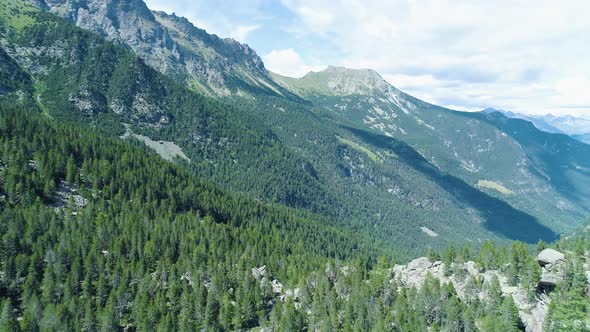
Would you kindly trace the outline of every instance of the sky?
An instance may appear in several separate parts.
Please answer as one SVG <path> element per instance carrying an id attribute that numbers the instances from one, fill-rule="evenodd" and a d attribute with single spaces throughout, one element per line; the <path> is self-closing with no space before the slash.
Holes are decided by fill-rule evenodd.
<path id="1" fill-rule="evenodd" d="M 230 37 L 253 47 L 262 58 L 269 70 L 292 77 L 300 77 L 311 71 L 320 71 L 328 65 L 374 69 L 394 86 L 425 101 L 458 110 L 475 111 L 490 107 L 530 114 L 570 114 L 590 118 L 590 21 L 586 17 L 590 10 L 590 0 L 380 0 L 244 0 L 238 1 L 216 0 L 147 0 L 148 7 L 186 17 L 197 26 L 222 37 Z"/>

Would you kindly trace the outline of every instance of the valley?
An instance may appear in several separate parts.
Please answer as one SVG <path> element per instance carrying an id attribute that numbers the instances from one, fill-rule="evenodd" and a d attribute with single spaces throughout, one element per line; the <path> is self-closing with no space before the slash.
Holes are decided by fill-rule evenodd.
<path id="1" fill-rule="evenodd" d="M 7 0 L 0 3 L 0 275 L 0 330 L 205 331 L 427 331 L 566 331 L 590 326 L 589 274 L 590 145 L 494 109 L 477 112 L 461 112 L 428 103 L 399 90 L 374 70 L 330 66 L 295 79 L 269 71 L 254 49 L 235 40 L 207 33 L 183 17 L 149 9 L 142 0 Z M 548 252 L 559 258 L 549 263 L 542 259 Z"/>

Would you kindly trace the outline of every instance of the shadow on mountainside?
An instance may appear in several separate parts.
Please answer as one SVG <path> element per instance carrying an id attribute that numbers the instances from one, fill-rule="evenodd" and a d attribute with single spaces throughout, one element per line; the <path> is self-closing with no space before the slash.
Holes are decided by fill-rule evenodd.
<path id="1" fill-rule="evenodd" d="M 558 235 L 547 227 L 539 223 L 536 218 L 515 208 L 503 201 L 480 191 L 458 178 L 442 172 L 431 164 L 410 146 L 403 142 L 393 138 L 376 134 L 363 130 L 346 126 L 343 127 L 366 142 L 380 148 L 392 151 L 409 165 L 438 184 L 458 200 L 477 210 L 485 221 L 484 225 L 486 229 L 504 237 L 529 243 L 535 243 L 540 239 L 547 241 L 557 240 Z"/>
<path id="2" fill-rule="evenodd" d="M 541 177 L 545 178 L 557 192 L 588 209 L 590 208 L 590 189 L 585 185 L 576 186 L 576 182 L 583 181 L 590 184 L 590 145 L 578 141 L 566 135 L 549 133 L 537 129 L 531 122 L 520 119 L 509 118 L 498 112 L 488 114 L 480 113 L 466 113 L 461 115 L 490 123 L 516 140 L 523 148 L 528 157 L 532 162 L 531 171 Z M 576 173 L 580 175 L 576 179 L 571 176 Z"/>

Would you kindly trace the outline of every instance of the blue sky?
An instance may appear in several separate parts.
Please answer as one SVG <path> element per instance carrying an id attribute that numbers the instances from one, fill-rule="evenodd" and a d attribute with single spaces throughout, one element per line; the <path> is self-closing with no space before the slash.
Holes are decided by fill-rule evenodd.
<path id="1" fill-rule="evenodd" d="M 317 71 L 328 65 L 339 65 L 354 68 L 370 68 L 376 70 L 391 84 L 421 99 L 455 109 L 472 111 L 488 107 L 495 107 L 525 113 L 543 113 L 568 114 L 590 117 L 590 21 L 584 17 L 590 10 L 590 0 L 497 0 L 493 1 L 465 0 L 252 0 L 233 1 L 220 0 L 146 0 L 149 7 L 186 17 L 199 27 L 223 37 L 232 37 L 253 47 L 263 59 L 270 70 L 289 76 L 299 77 L 312 70 Z"/>

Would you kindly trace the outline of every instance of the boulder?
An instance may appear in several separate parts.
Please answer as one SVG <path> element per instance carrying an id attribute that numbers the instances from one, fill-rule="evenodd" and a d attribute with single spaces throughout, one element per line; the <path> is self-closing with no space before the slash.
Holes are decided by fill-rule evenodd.
<path id="1" fill-rule="evenodd" d="M 261 266 L 263 267 L 256 268 L 252 268 L 251 270 L 252 274 L 255 279 L 259 280 L 263 277 L 266 277 L 267 275 L 266 266 Z"/>
<path id="2" fill-rule="evenodd" d="M 272 288 L 274 293 L 282 293 L 283 287 L 283 286 L 278 280 L 274 279 L 271 283 Z"/>
<path id="3" fill-rule="evenodd" d="M 509 286 L 504 286 L 506 287 L 501 287 L 501 289 L 502 293 L 506 295 L 510 295 L 514 294 L 518 292 L 518 288 L 517 287 Z"/>
<path id="4" fill-rule="evenodd" d="M 563 276 L 559 274 L 546 272 L 545 274 L 544 272 L 539 282 L 539 285 L 544 286 L 554 287 L 558 284 L 563 280 Z"/>
<path id="5" fill-rule="evenodd" d="M 478 275 L 479 272 L 475 262 L 471 261 L 469 261 L 465 263 L 465 269 L 470 275 L 474 276 Z"/>
<path id="6" fill-rule="evenodd" d="M 553 249 L 547 248 L 549 249 L 545 249 L 539 253 L 536 259 L 538 263 L 542 266 L 550 265 L 554 265 L 559 262 L 563 261 L 565 259 L 565 255 L 562 253 Z"/>
<path id="7" fill-rule="evenodd" d="M 436 279 L 443 281 L 444 275 L 444 264 L 440 261 L 431 262 L 429 258 L 425 257 L 420 257 L 410 262 L 406 265 L 395 265 L 391 271 L 393 278 L 408 286 L 420 288 L 426 277 L 429 274 Z"/>
<path id="8" fill-rule="evenodd" d="M 422 271 L 427 269 L 431 267 L 432 263 L 431 263 L 429 258 L 427 257 L 421 257 L 412 261 L 407 264 L 407 270 L 413 270 Z"/>

